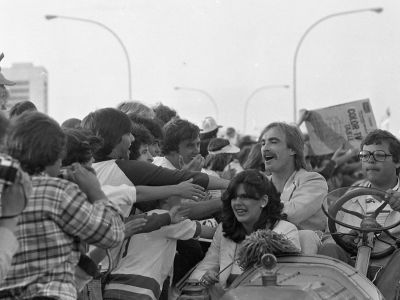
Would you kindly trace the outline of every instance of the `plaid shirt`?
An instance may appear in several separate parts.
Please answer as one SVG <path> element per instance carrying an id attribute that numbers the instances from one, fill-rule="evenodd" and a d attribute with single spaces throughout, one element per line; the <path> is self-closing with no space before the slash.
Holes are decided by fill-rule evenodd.
<path id="1" fill-rule="evenodd" d="M 32 181 L 33 191 L 28 201 L 28 205 L 21 216 L 16 233 L 20 246 L 12 261 L 12 265 L 4 282 L 0 283 L 0 299 L 29 299 L 35 296 L 46 296 L 69 300 L 77 297 L 74 281 L 74 270 L 80 256 L 79 245 L 79 240 L 104 248 L 116 247 L 124 238 L 124 223 L 116 210 L 108 200 L 100 200 L 91 205 L 86 196 L 76 184 L 62 179 L 44 176 L 33 176 Z"/>

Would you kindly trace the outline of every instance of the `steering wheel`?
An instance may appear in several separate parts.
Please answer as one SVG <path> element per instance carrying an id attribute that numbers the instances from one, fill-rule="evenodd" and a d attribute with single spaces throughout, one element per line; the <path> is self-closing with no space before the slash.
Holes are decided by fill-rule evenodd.
<path id="1" fill-rule="evenodd" d="M 337 232 L 336 224 L 340 225 L 344 227 L 358 231 L 362 233 L 367 233 L 372 232 L 375 234 L 375 238 L 387 245 L 383 250 L 377 250 L 373 249 L 371 253 L 371 258 L 382 258 L 392 254 L 396 247 L 397 238 L 391 234 L 388 230 L 400 225 L 400 220 L 391 225 L 385 226 L 380 226 L 376 220 L 377 216 L 381 213 L 383 209 L 389 202 L 390 197 L 387 197 L 388 194 L 383 191 L 371 188 L 361 187 L 354 187 L 354 189 L 350 190 L 340 197 L 333 205 L 329 207 L 328 212 L 323 205 L 322 209 L 328 217 L 328 224 L 329 230 L 335 242 L 352 255 L 357 255 L 357 248 L 347 242 L 343 238 L 343 236 L 353 234 L 341 233 Z M 376 196 L 378 201 L 383 203 L 371 214 L 369 215 L 364 215 L 361 213 L 348 210 L 344 208 L 344 204 L 357 196 L 372 195 Z M 350 214 L 362 220 L 359 226 L 345 223 L 336 219 L 339 211 Z M 390 240 L 391 241 L 384 241 L 377 235 L 383 231 Z"/>

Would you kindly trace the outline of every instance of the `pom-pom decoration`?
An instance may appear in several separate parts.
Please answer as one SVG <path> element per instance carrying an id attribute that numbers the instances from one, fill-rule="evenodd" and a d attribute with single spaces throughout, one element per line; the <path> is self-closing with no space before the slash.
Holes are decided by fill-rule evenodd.
<path id="1" fill-rule="evenodd" d="M 278 254 L 296 254 L 300 253 L 299 249 L 295 247 L 293 243 L 284 235 L 275 232 L 270 230 L 257 230 L 247 237 L 243 242 L 239 250 L 238 255 L 238 264 L 242 270 L 246 270 L 254 266 L 261 266 L 262 264 L 261 259 L 263 255 L 267 253 Z"/>

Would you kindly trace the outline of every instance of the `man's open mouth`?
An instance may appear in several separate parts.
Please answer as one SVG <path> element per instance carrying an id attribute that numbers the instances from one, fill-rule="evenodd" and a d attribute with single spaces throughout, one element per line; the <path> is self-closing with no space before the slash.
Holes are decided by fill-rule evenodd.
<path id="1" fill-rule="evenodd" d="M 275 156 L 273 155 L 264 155 L 264 160 L 267 162 L 275 158 Z"/>

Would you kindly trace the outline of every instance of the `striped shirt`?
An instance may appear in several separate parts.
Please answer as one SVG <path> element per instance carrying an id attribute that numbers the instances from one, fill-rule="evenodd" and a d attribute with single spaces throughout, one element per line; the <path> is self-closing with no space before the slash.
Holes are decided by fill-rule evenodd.
<path id="1" fill-rule="evenodd" d="M 186 240 L 198 236 L 201 232 L 201 228 L 198 222 L 187 219 L 181 222 L 169 225 L 148 233 L 136 234 L 125 241 L 122 247 L 121 258 L 117 267 L 112 271 L 110 281 L 105 287 L 104 298 L 119 299 L 130 299 L 155 300 L 159 298 L 162 286 L 167 276 L 171 274 L 176 248 L 176 243 L 178 239 Z M 161 214 L 168 211 L 156 209 L 148 213 L 149 215 L 156 214 Z"/>
<path id="2" fill-rule="evenodd" d="M 13 258 L 11 267 L 6 278 L 0 285 L 0 299 L 30 299 L 36 296 L 45 296 L 68 300 L 77 299 L 76 290 L 74 284 L 74 271 L 80 255 L 79 246 L 81 241 L 101 247 L 108 248 L 118 245 L 124 238 L 124 224 L 113 204 L 106 199 L 96 201 L 93 205 L 89 202 L 86 196 L 76 184 L 62 179 L 42 175 L 32 177 L 33 190 L 26 208 L 21 215 L 16 234 L 20 245 L 19 249 Z"/>

